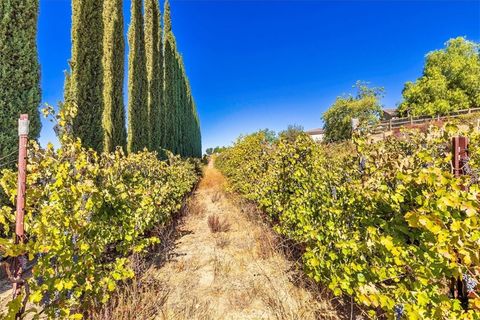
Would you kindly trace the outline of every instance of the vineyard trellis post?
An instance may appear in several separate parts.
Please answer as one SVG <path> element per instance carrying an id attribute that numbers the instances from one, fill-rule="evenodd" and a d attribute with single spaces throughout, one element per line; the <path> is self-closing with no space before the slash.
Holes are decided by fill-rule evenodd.
<path id="1" fill-rule="evenodd" d="M 15 230 L 16 235 L 15 240 L 17 244 L 23 243 L 25 239 L 24 230 L 25 201 L 26 187 L 27 150 L 29 126 L 28 114 L 22 114 L 18 122 L 19 147 L 18 168 L 18 177 L 16 209 L 16 215 L 15 219 L 16 223 Z M 21 292 L 22 287 L 24 284 L 22 277 L 23 272 L 26 268 L 26 257 L 22 255 L 15 259 L 13 265 L 13 276 L 14 280 L 13 285 L 13 297 L 16 298 Z"/>
<path id="2" fill-rule="evenodd" d="M 453 172 L 456 177 L 458 177 L 464 174 L 462 162 L 465 161 L 468 156 L 468 138 L 463 136 L 452 137 L 453 165 Z"/>
<path id="3" fill-rule="evenodd" d="M 453 156 L 452 161 L 453 173 L 455 177 L 459 177 L 465 174 L 464 167 L 465 163 L 468 163 L 469 158 L 468 153 L 468 138 L 464 136 L 458 136 L 452 138 L 452 150 Z M 464 309 L 468 309 L 468 294 L 466 288 L 466 284 L 463 278 L 461 276 L 456 279 L 452 279 L 450 288 L 451 294 L 453 298 L 458 298 L 461 302 Z M 466 190 L 467 186 L 463 185 L 462 189 Z"/>

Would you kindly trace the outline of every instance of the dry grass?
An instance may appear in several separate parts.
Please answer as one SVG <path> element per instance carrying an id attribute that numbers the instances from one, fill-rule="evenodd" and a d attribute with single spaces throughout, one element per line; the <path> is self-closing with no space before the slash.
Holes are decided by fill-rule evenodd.
<path id="1" fill-rule="evenodd" d="M 229 301 L 230 307 L 231 305 L 234 309 L 241 310 L 239 311 L 244 310 L 251 306 L 254 301 L 257 297 L 257 291 L 249 288 L 250 289 L 244 290 L 236 290 L 232 292 L 228 299 Z"/>
<path id="2" fill-rule="evenodd" d="M 214 280 L 217 280 L 221 278 L 225 278 L 229 275 L 232 270 L 232 266 L 230 262 L 216 255 L 211 259 L 211 264 L 213 267 L 213 272 Z"/>
<path id="3" fill-rule="evenodd" d="M 207 221 L 210 231 L 213 233 L 228 232 L 230 229 L 230 224 L 226 219 L 222 219 L 217 215 L 213 214 L 209 216 Z"/>
<path id="4" fill-rule="evenodd" d="M 202 180 L 199 185 L 199 189 L 222 189 L 225 183 L 225 177 L 217 170 L 213 168 L 208 168 L 208 174 L 204 174 L 204 178 Z"/>
<path id="5" fill-rule="evenodd" d="M 199 216 L 203 216 L 205 209 L 204 205 L 200 202 L 199 201 L 195 201 L 194 198 L 190 198 L 188 201 L 188 214 L 190 215 Z"/>
<path id="6" fill-rule="evenodd" d="M 225 249 L 230 243 L 230 239 L 226 236 L 222 234 L 215 238 L 215 243 L 217 247 L 221 249 Z"/>
<path id="7" fill-rule="evenodd" d="M 192 319 L 199 320 L 212 320 L 212 313 L 213 313 L 211 304 L 209 302 L 201 301 L 200 298 L 195 297 L 190 300 L 183 300 L 178 304 L 173 307 L 166 305 L 161 314 L 157 315 L 156 319 L 163 320 L 188 320 Z"/>
<path id="8" fill-rule="evenodd" d="M 220 199 L 221 201 L 222 195 L 220 192 L 216 191 L 211 198 L 212 203 L 216 203 L 219 202 Z"/>
<path id="9" fill-rule="evenodd" d="M 264 260 L 269 258 L 273 256 L 278 250 L 278 242 L 277 238 L 273 235 L 271 231 L 261 228 L 259 228 L 254 234 L 256 239 L 255 250 L 255 255 L 260 259 Z"/>
<path id="10" fill-rule="evenodd" d="M 163 307 L 168 297 L 169 293 L 165 286 L 159 281 L 155 277 L 152 272 L 148 272 L 141 280 L 134 279 L 131 283 L 122 287 L 121 290 L 118 290 L 111 300 L 98 311 L 93 311 L 88 317 L 92 319 L 105 320 L 109 319 L 124 320 L 143 320 L 154 319 L 157 314 L 161 313 Z"/>

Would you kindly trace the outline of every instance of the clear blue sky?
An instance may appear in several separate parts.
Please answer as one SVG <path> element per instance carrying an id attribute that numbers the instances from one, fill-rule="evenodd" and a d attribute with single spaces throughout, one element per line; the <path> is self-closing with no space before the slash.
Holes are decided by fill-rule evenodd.
<path id="1" fill-rule="evenodd" d="M 172 21 L 179 48 L 183 55 L 201 120 L 204 149 L 212 146 L 229 144 L 241 134 L 264 128 L 282 130 L 290 124 L 299 124 L 309 129 L 322 126 L 320 116 L 333 102 L 339 94 L 351 92 L 355 80 L 365 80 L 376 86 L 383 86 L 387 93 L 382 103 L 387 107 L 395 106 L 401 99 L 401 92 L 404 82 L 415 79 L 421 74 L 425 53 L 442 47 L 445 41 L 452 37 L 463 36 L 478 42 L 480 38 L 480 1 L 252 1 L 172 1 Z M 40 0 L 39 34 L 38 38 L 42 77 L 43 101 L 55 105 L 62 99 L 64 76 L 70 54 L 71 0 Z M 56 141 L 50 124 L 45 120 L 40 142 Z M 129 23 L 129 1 L 125 2 L 126 30 Z"/>

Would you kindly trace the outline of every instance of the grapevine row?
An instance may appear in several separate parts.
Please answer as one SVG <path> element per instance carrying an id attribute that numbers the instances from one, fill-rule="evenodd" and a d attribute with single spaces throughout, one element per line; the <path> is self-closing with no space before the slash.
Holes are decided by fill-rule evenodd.
<path id="1" fill-rule="evenodd" d="M 222 153 L 216 161 L 216 166 L 228 177 L 231 187 L 259 205 L 271 218 L 278 232 L 300 244 L 305 248 L 303 258 L 307 275 L 329 287 L 335 295 L 350 295 L 360 304 L 365 306 L 371 318 L 382 317 L 401 319 L 480 319 L 480 298 L 475 291 L 480 277 L 480 227 L 479 200 L 480 186 L 468 176 L 456 178 L 451 172 L 451 137 L 460 134 L 468 136 L 471 142 L 469 166 L 473 169 L 480 166 L 480 133 L 472 128 L 461 130 L 452 124 L 440 128 L 431 128 L 426 132 L 412 131 L 377 142 L 369 141 L 365 138 L 355 138 L 353 142 L 327 145 L 314 143 L 307 135 L 299 135 L 295 140 L 282 138 L 273 141 L 264 131 L 241 138 L 233 146 Z M 449 285 L 451 279 L 468 279 L 467 289 L 470 297 L 468 306 L 462 305 L 460 299 L 451 296 Z"/>
<path id="2" fill-rule="evenodd" d="M 51 145 L 42 150 L 35 142 L 29 147 L 27 183 L 27 194 L 25 224 L 26 244 L 15 244 L 14 237 L 15 213 L 11 206 L 0 207 L 0 255 L 6 263 L 14 261 L 14 257 L 22 256 L 20 261 L 26 265 L 33 265 L 32 276 L 27 280 L 26 291 L 8 304 L 7 319 L 14 319 L 16 314 L 24 307 L 24 298 L 28 299 L 27 313 L 44 314 L 49 318 L 76 319 L 82 318 L 85 313 L 107 301 L 119 282 L 135 276 L 128 258 L 131 254 L 143 252 L 147 247 L 160 241 L 151 231 L 156 226 L 167 223 L 181 207 L 185 197 L 192 189 L 198 179 L 199 164 L 172 156 L 166 161 L 160 161 L 155 153 L 145 151 L 125 155 L 120 147 L 114 153 L 100 153 L 82 146 L 80 141 L 69 135 L 69 125 L 73 116 L 64 109 L 59 120 L 62 132 L 62 146 L 57 150 Z M 13 204 L 16 196 L 16 172 L 5 169 L 0 177 L 0 185 Z"/>

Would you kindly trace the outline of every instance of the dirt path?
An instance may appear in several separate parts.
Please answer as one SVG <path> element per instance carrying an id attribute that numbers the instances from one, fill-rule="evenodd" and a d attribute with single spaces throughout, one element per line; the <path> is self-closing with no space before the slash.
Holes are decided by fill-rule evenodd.
<path id="1" fill-rule="evenodd" d="M 224 177 L 215 169 L 209 165 L 183 219 L 176 228 L 177 237 L 172 248 L 164 262 L 149 269 L 138 283 L 127 293 L 115 302 L 101 318 L 135 319 L 338 319 L 333 307 L 324 299 L 304 288 L 299 271 L 294 269 L 293 262 L 287 260 L 278 248 L 278 240 L 265 224 L 253 217 L 251 206 L 243 205 L 227 194 L 224 188 Z M 211 227 L 224 229 L 220 232 L 212 232 Z"/>

